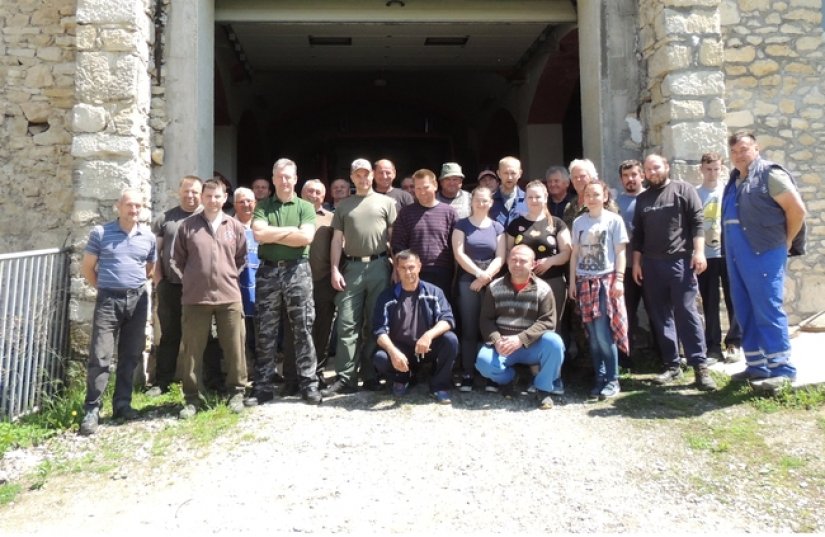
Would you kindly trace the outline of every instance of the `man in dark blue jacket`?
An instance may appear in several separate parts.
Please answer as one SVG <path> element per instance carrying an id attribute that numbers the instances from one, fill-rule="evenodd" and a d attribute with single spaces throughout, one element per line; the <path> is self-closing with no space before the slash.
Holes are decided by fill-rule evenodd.
<path id="1" fill-rule="evenodd" d="M 374 331 L 377 347 L 373 360 L 377 372 L 391 378 L 393 395 L 401 396 L 406 393 L 411 379 L 424 360 L 432 359 L 434 363 L 430 386 L 430 392 L 439 403 L 449 404 L 452 368 L 458 352 L 458 339 L 453 330 L 455 323 L 451 308 L 441 289 L 434 285 L 420 280 L 421 262 L 417 254 L 409 250 L 404 250 L 396 254 L 394 266 L 397 273 L 399 282 L 383 292 L 377 300 L 374 313 Z"/>
<path id="2" fill-rule="evenodd" d="M 727 264 L 735 313 L 742 330 L 742 345 L 747 365 L 745 371 L 734 377 L 750 380 L 774 378 L 781 382 L 795 379 L 796 371 L 790 360 L 791 348 L 788 332 L 788 320 L 783 308 L 785 267 L 788 255 L 804 254 L 804 230 L 805 206 L 791 176 L 782 166 L 761 158 L 755 136 L 748 132 L 736 132 L 729 139 L 733 169 L 723 197 L 722 221 Z"/>

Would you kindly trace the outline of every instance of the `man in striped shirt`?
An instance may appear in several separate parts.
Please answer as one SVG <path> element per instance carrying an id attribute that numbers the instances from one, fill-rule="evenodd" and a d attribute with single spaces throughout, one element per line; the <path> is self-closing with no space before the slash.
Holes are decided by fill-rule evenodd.
<path id="1" fill-rule="evenodd" d="M 138 222 L 143 205 L 143 194 L 135 189 L 125 189 L 116 205 L 118 219 L 96 226 L 91 231 L 81 264 L 81 272 L 90 286 L 96 288 L 97 292 L 87 369 L 87 392 L 85 402 L 85 414 L 80 427 L 80 435 L 91 435 L 97 431 L 102 396 L 108 383 L 110 366 L 113 358 L 116 333 L 118 355 L 112 417 L 127 420 L 136 418 L 138 414 L 131 406 L 134 370 L 146 345 L 145 331 L 148 309 L 147 279 L 152 274 L 156 259 L 156 239 L 149 227 Z"/>

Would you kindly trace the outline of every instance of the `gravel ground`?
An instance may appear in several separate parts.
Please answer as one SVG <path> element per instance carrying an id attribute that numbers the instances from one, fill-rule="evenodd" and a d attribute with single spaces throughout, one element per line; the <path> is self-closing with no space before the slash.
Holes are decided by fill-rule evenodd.
<path id="1" fill-rule="evenodd" d="M 575 392 L 553 410 L 537 411 L 533 397 L 521 396 L 509 401 L 489 393 L 455 394 L 452 406 L 435 405 L 421 385 L 399 403 L 387 394 L 360 393 L 327 400 L 321 407 L 309 407 L 293 397 L 246 411 L 239 425 L 203 449 L 175 439 L 162 458 L 151 455 L 157 432 L 176 425 L 173 413 L 144 413 L 143 420 L 119 426 L 104 425 L 92 439 L 67 434 L 43 448 L 14 451 L 0 461 L 0 470 L 12 481 L 55 453 L 80 458 L 104 445 L 122 445 L 113 471 L 66 473 L 50 476 L 40 489 L 24 492 L 14 504 L 0 508 L 0 534 L 92 534 L 122 527 L 131 531 L 231 534 L 265 529 L 275 533 L 419 533 L 672 532 L 711 533 L 796 531 L 798 508 L 808 513 L 807 531 L 825 531 L 821 488 L 781 499 L 788 503 L 786 516 L 755 473 L 733 467 L 728 474 L 710 480 L 704 473 L 706 452 L 691 450 L 673 420 L 621 410 L 620 401 L 590 404 Z M 736 408 L 708 408 L 696 391 L 686 388 L 681 391 L 697 398 L 696 414 L 705 419 L 729 419 Z"/>

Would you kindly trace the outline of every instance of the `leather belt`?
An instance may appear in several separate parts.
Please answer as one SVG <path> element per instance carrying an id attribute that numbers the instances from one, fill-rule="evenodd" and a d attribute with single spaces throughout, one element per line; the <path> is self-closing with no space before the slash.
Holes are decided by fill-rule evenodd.
<path id="1" fill-rule="evenodd" d="M 298 265 L 304 263 L 308 262 L 308 258 L 298 258 L 300 259 L 288 260 L 281 260 L 275 261 L 263 259 L 259 262 L 264 266 L 276 268 L 286 268 Z"/>
<path id="2" fill-rule="evenodd" d="M 348 261 L 356 261 L 364 263 L 368 263 L 372 261 L 383 257 L 387 257 L 387 253 L 386 251 L 379 254 L 372 255 L 359 257 L 354 256 L 350 256 L 344 255 L 344 259 Z"/>

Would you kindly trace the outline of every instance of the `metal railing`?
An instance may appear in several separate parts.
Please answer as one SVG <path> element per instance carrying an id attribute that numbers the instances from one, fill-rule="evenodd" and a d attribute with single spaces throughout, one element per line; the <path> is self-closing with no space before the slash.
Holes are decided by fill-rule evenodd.
<path id="1" fill-rule="evenodd" d="M 13 419 L 38 409 L 46 396 L 54 394 L 62 379 L 64 357 L 68 357 L 69 329 L 68 309 L 70 292 L 69 252 L 65 247 L 0 255 L 0 419 Z"/>

